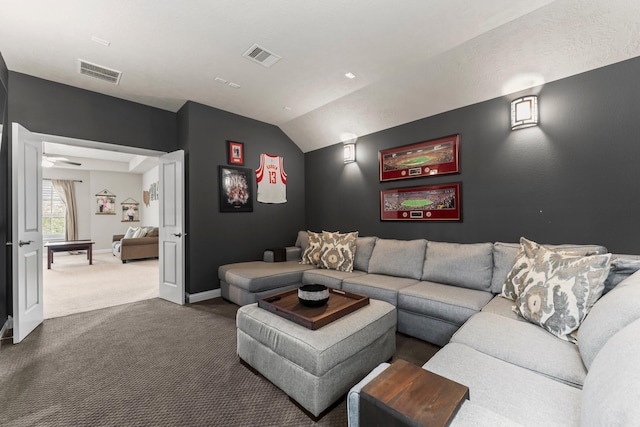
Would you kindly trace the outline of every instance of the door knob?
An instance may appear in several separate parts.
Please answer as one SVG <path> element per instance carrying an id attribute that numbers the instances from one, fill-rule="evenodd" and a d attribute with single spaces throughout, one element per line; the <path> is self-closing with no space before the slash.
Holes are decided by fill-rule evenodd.
<path id="1" fill-rule="evenodd" d="M 182 233 L 172 233 L 173 235 L 177 237 L 181 237 L 182 235 Z"/>
<path id="2" fill-rule="evenodd" d="M 21 247 L 25 245 L 28 245 L 34 242 L 35 241 L 30 240 L 25 242 L 25 241 L 20 240 L 19 242 L 19 246 Z"/>

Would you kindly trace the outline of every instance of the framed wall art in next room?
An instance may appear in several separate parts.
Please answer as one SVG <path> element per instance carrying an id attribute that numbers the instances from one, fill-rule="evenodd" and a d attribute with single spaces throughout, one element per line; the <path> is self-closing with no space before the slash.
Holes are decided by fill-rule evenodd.
<path id="1" fill-rule="evenodd" d="M 381 190 L 380 197 L 381 220 L 435 221 L 461 221 L 461 183 L 457 182 L 448 184 Z"/>
<path id="2" fill-rule="evenodd" d="M 459 134 L 406 146 L 382 150 L 379 153 L 380 181 L 386 181 L 446 174 L 459 172 Z"/>

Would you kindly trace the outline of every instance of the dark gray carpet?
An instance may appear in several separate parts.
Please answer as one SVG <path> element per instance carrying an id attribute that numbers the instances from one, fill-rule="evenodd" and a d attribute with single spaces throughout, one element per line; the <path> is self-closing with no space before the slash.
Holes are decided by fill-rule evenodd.
<path id="1" fill-rule="evenodd" d="M 235 317 L 237 306 L 218 299 L 182 307 L 156 299 L 47 320 L 19 345 L 4 344 L 0 349 L 0 425 L 13 426 L 271 426 L 347 426 L 345 399 L 317 423 L 313 422 L 276 387 L 240 364 L 236 352 Z M 438 347 L 398 334 L 398 351 L 394 358 L 400 357 L 420 365 L 436 352 Z"/>

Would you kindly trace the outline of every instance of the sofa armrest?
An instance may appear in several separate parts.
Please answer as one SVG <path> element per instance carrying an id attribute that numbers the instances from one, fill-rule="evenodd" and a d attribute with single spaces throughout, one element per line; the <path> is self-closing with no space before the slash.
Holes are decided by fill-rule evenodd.
<path id="1" fill-rule="evenodd" d="M 142 245 L 157 244 L 158 242 L 158 237 L 141 237 L 139 238 L 128 238 L 124 239 L 124 237 L 121 241 L 121 247 L 130 246 Z"/>
<path id="2" fill-rule="evenodd" d="M 285 261 L 301 260 L 302 249 L 296 246 L 287 247 L 283 248 L 285 251 Z M 263 258 L 263 262 L 275 262 L 276 257 L 273 249 L 268 249 L 264 251 Z"/>
<path id="3" fill-rule="evenodd" d="M 124 234 L 121 234 L 117 235 L 113 235 L 112 242 L 118 241 L 124 238 Z"/>

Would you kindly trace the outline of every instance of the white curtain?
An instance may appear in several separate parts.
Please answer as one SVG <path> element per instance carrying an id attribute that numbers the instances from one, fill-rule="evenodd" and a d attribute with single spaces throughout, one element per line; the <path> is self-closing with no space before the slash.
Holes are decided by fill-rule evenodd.
<path id="1" fill-rule="evenodd" d="M 66 207 L 65 226 L 65 241 L 78 240 L 77 219 L 77 210 L 75 192 L 72 180 L 59 180 L 53 179 L 52 183 L 55 189 L 59 194 Z"/>

